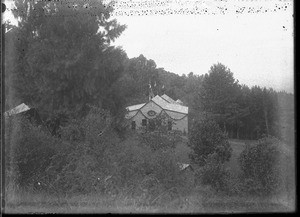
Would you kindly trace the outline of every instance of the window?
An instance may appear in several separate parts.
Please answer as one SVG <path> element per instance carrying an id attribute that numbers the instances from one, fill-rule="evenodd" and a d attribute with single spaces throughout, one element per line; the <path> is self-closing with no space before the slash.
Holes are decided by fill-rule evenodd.
<path id="1" fill-rule="evenodd" d="M 133 121 L 131 123 L 131 129 L 134 130 L 136 129 L 136 123 L 137 122 Z"/>
<path id="2" fill-rule="evenodd" d="M 168 130 L 172 130 L 172 121 L 168 121 Z"/>
<path id="3" fill-rule="evenodd" d="M 146 119 L 142 119 L 142 126 L 147 126 L 147 120 Z"/>

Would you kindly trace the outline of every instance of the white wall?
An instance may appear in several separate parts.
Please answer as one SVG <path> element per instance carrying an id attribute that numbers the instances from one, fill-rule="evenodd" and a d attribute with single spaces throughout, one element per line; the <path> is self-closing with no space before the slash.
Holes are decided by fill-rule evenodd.
<path id="1" fill-rule="evenodd" d="M 158 116 L 162 110 L 161 107 L 160 107 L 153 102 L 151 101 L 147 104 L 142 108 L 141 107 L 141 111 L 147 118 L 151 119 L 157 117 L 155 116 L 150 116 L 146 113 L 151 110 L 155 111 Z"/>
<path id="2" fill-rule="evenodd" d="M 152 119 L 157 117 L 162 111 L 162 109 L 154 103 L 151 101 L 138 111 L 134 111 L 130 112 L 128 116 L 125 117 L 129 118 L 132 117 L 130 123 L 130 128 L 131 126 L 131 122 L 134 121 L 136 122 L 136 129 L 138 129 L 142 127 L 142 120 L 145 119 Z M 172 120 L 173 122 L 172 130 L 177 130 L 188 133 L 188 116 L 185 114 L 178 113 L 169 111 L 163 111 L 163 113 L 165 112 L 172 118 L 177 119 L 181 119 L 179 120 Z M 152 110 L 156 112 L 156 116 L 150 116 L 146 113 L 151 110 Z"/>

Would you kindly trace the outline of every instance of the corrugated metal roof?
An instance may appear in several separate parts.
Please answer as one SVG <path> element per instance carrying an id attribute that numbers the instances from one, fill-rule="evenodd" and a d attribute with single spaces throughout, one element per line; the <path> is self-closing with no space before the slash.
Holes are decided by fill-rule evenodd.
<path id="1" fill-rule="evenodd" d="M 126 107 L 127 110 L 130 111 L 138 110 L 139 109 L 147 103 L 141 103 L 143 104 L 139 104 Z"/>
<path id="2" fill-rule="evenodd" d="M 169 102 L 170 103 L 174 103 L 174 104 L 177 102 L 170 97 L 165 94 L 164 94 L 160 97 L 162 98 Z"/>
<path id="3" fill-rule="evenodd" d="M 30 107 L 23 103 L 10 110 L 6 112 L 5 111 L 5 116 L 10 116 L 16 114 L 18 114 L 24 112 L 31 109 L 30 108 Z"/>

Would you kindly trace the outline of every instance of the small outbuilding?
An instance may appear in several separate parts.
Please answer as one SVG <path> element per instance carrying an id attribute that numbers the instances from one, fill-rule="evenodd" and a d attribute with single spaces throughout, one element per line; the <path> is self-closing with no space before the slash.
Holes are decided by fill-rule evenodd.
<path id="1" fill-rule="evenodd" d="M 43 124 L 39 114 L 35 108 L 31 108 L 27 105 L 24 103 L 23 103 L 19 105 L 10 110 L 5 112 L 4 115 L 7 118 L 15 116 L 23 116 L 27 118 L 32 122 L 34 122 L 39 125 Z"/>

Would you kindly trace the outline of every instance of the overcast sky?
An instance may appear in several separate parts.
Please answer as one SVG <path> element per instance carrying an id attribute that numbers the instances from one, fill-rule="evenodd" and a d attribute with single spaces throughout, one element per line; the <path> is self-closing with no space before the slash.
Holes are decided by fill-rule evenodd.
<path id="1" fill-rule="evenodd" d="M 122 35 L 116 40 L 115 44 L 122 46 L 127 53 L 129 58 L 136 57 L 142 54 L 147 58 L 155 61 L 158 67 L 162 67 L 166 70 L 180 75 L 184 73 L 194 72 L 196 74 L 205 74 L 214 63 L 220 62 L 229 67 L 241 84 L 245 84 L 249 86 L 257 85 L 271 87 L 277 90 L 285 90 L 288 92 L 293 92 L 294 85 L 293 62 L 293 9 L 290 0 L 289 5 L 285 11 L 282 8 L 272 12 L 251 14 L 247 13 L 242 13 L 238 14 L 233 11 L 223 14 L 171 15 L 115 16 L 119 22 L 128 26 Z M 254 1 L 259 6 L 263 6 L 273 10 L 276 5 L 276 1 Z M 217 4 L 212 5 L 207 1 L 202 1 L 201 4 L 205 4 L 209 6 L 207 11 L 212 11 Z M 233 1 L 247 7 L 245 0 L 241 2 Z M 229 2 L 224 4 L 230 8 Z M 188 1 L 190 6 L 192 1 Z"/>
<path id="2" fill-rule="evenodd" d="M 293 8 L 292 1 L 267 0 L 243 1 L 234 0 L 230 1 L 209 0 L 148 0 L 144 1 L 138 0 L 118 0 L 114 16 L 121 24 L 126 24 L 127 28 L 114 44 L 123 47 L 129 58 L 136 57 L 142 54 L 147 58 L 155 61 L 157 66 L 180 75 L 192 72 L 196 74 L 206 74 L 213 64 L 219 62 L 229 67 L 241 84 L 245 84 L 249 86 L 257 85 L 264 86 L 293 93 L 294 84 L 293 59 Z M 181 9 L 187 10 L 178 15 L 161 15 L 153 13 L 157 9 L 167 14 Z M 186 11 L 195 11 L 195 9 L 203 11 L 207 9 L 208 13 L 199 13 L 195 15 L 188 15 Z M 259 11 L 253 13 L 246 12 L 249 7 Z M 236 13 L 236 10 L 244 9 L 243 13 Z M 124 12 L 137 15 L 126 16 Z M 149 15 L 144 15 L 147 8 Z M 143 5 L 139 2 L 148 3 Z"/>

